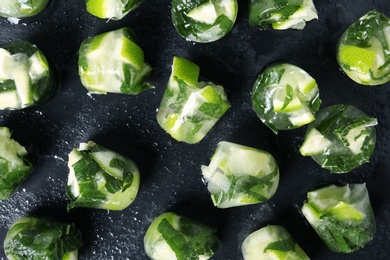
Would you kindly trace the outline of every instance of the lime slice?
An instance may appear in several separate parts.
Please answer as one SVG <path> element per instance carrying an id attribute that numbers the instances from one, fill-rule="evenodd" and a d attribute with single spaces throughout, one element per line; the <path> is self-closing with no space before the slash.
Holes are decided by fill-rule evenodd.
<path id="1" fill-rule="evenodd" d="M 295 126 L 300 126 L 311 123 L 311 122 L 315 120 L 315 118 L 313 114 L 311 112 L 307 111 L 303 113 L 301 113 L 297 116 L 293 116 L 289 117 L 290 122 Z"/>
<path id="2" fill-rule="evenodd" d="M 62 260 L 74 260 L 78 259 L 78 251 L 76 250 L 74 251 L 72 251 L 67 253 L 62 256 Z"/>
<path id="3" fill-rule="evenodd" d="M 301 209 L 301 210 L 303 214 L 310 223 L 316 223 L 321 218 L 322 214 L 322 213 L 317 211 L 314 206 L 308 203 L 304 203 Z"/>
<path id="4" fill-rule="evenodd" d="M 218 16 L 222 14 L 226 15 L 230 20 L 235 21 L 237 16 L 237 11 L 238 7 L 237 5 L 237 1 L 227 0 L 223 0 L 221 1 L 214 1 L 214 5 L 217 15 Z"/>
<path id="5" fill-rule="evenodd" d="M 364 48 L 348 45 L 341 45 L 339 50 L 339 54 L 338 54 L 340 62 L 341 63 L 351 68 L 352 69 L 356 69 L 361 72 L 364 73 L 368 73 L 373 64 L 375 60 L 376 55 L 374 51 Z"/>
<path id="6" fill-rule="evenodd" d="M 163 124 L 169 129 L 173 129 L 177 120 L 179 119 L 179 116 L 176 114 L 169 114 L 169 116 L 165 118 L 164 122 Z"/>
<path id="7" fill-rule="evenodd" d="M 11 79 L 12 77 L 12 68 L 11 63 L 12 65 L 14 61 L 13 60 L 11 53 L 6 50 L 2 48 L 0 48 L 0 80 L 4 80 Z"/>
<path id="8" fill-rule="evenodd" d="M 303 94 L 307 94 L 313 89 L 318 87 L 316 82 L 313 78 L 309 77 L 305 77 L 298 86 L 298 91 Z"/>
<path id="9" fill-rule="evenodd" d="M 196 21 L 208 24 L 213 24 L 216 20 L 218 16 L 216 12 L 216 10 L 212 1 L 209 1 L 195 8 L 188 13 L 187 16 L 195 20 Z"/>
<path id="10" fill-rule="evenodd" d="M 30 87 L 30 79 L 28 71 L 26 67 L 25 66 L 21 66 L 20 65 L 19 70 L 15 71 L 13 75 L 14 77 L 16 87 L 20 100 L 21 103 L 23 107 L 28 105 L 32 103 L 33 101 L 32 90 Z"/>
<path id="11" fill-rule="evenodd" d="M 102 3 L 105 1 L 87 0 L 86 3 L 86 8 L 88 12 L 96 16 L 100 17 L 104 17 L 105 15 L 105 11 Z"/>
<path id="12" fill-rule="evenodd" d="M 121 38 L 122 44 L 121 55 L 124 61 L 132 65 L 138 70 L 141 70 L 144 64 L 144 53 L 142 49 L 136 44 L 127 38 L 123 36 Z"/>
<path id="13" fill-rule="evenodd" d="M 305 138 L 305 140 L 300 149 L 300 153 L 304 156 L 309 156 L 317 154 L 321 154 L 325 152 L 325 150 L 333 143 L 330 141 L 316 129 L 312 128 Z"/>
<path id="14" fill-rule="evenodd" d="M 341 187 L 333 185 L 331 185 L 324 188 L 317 189 L 309 192 L 308 193 L 307 197 L 309 202 L 317 202 L 318 200 L 331 199 L 339 199 L 344 197 L 344 194 L 348 194 L 349 190 L 348 186 L 341 186 Z"/>
<path id="15" fill-rule="evenodd" d="M 88 46 L 88 48 L 85 54 L 88 55 L 96 51 L 101 52 L 102 50 L 102 48 L 100 48 L 102 45 L 106 37 L 110 35 L 108 33 L 104 33 L 93 37 L 91 41 Z"/>
<path id="16" fill-rule="evenodd" d="M 267 248 L 266 253 L 274 255 L 276 258 L 274 259 L 286 259 L 286 257 L 289 251 L 285 251 L 275 250 L 268 249 Z"/>
<path id="17" fill-rule="evenodd" d="M 102 150 L 104 151 L 92 152 L 91 152 L 90 156 L 98 163 L 101 168 L 114 177 L 118 179 L 123 180 L 123 170 L 116 168 L 110 166 L 111 161 L 116 158 L 122 159 L 117 153 L 110 151 L 106 151 Z"/>
<path id="18" fill-rule="evenodd" d="M 357 154 L 361 152 L 361 148 L 365 140 L 368 135 L 369 134 L 364 131 L 366 131 L 366 127 L 365 126 L 361 126 L 350 130 L 347 135 L 346 138 L 346 139 L 348 143 L 348 148 L 355 154 Z"/>
<path id="19" fill-rule="evenodd" d="M 210 103 L 219 103 L 221 99 L 218 93 L 213 87 L 209 85 L 209 86 L 204 87 L 200 92 L 200 96 L 201 95 Z"/>
<path id="20" fill-rule="evenodd" d="M 75 172 L 72 166 L 80 160 L 82 159 L 82 155 L 81 154 L 77 149 L 74 149 L 69 153 L 68 158 L 68 166 L 70 171 L 69 172 L 67 184 L 70 188 L 72 193 L 75 197 L 78 197 L 80 194 L 80 189 L 79 184 L 77 180 Z"/>
<path id="21" fill-rule="evenodd" d="M 354 219 L 352 220 L 360 221 L 364 219 L 365 218 L 365 214 L 357 210 L 353 207 L 352 206 L 341 201 L 334 206 L 328 209 L 326 213 L 330 214 L 336 218 L 336 219 L 343 220 Z"/>
<path id="22" fill-rule="evenodd" d="M 107 7 L 107 2 L 111 2 L 112 1 L 98 0 L 87 0 L 86 3 L 86 8 L 88 12 L 100 18 L 106 18 L 107 9 L 111 8 L 108 5 Z"/>
<path id="23" fill-rule="evenodd" d="M 193 86 L 197 86 L 198 85 L 198 81 L 200 69 L 199 66 L 192 62 L 186 59 L 178 57 L 174 57 L 173 61 L 172 70 L 172 76 L 184 81 L 188 84 Z"/>
<path id="24" fill-rule="evenodd" d="M 19 106 L 19 99 L 18 95 L 16 91 L 9 91 L 5 92 L 0 92 L 0 109 L 14 108 Z"/>
<path id="25" fill-rule="evenodd" d="M 300 109 L 304 106 L 303 105 L 297 94 L 295 89 L 288 85 L 284 88 L 280 88 L 276 90 L 273 99 L 274 112 L 290 112 L 295 111 Z"/>
<path id="26" fill-rule="evenodd" d="M 29 74 L 31 78 L 32 81 L 35 81 L 40 79 L 49 69 L 48 64 L 46 58 L 42 55 L 40 51 L 36 51 L 29 59 L 30 65 Z"/>

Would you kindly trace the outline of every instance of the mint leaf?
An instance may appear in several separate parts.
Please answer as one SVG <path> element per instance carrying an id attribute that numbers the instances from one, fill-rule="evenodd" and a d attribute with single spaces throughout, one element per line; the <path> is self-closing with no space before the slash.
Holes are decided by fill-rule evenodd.
<path id="1" fill-rule="evenodd" d="M 188 245 L 186 240 L 182 234 L 171 226 L 171 224 L 165 219 L 163 219 L 160 223 L 157 228 L 158 232 L 160 232 L 162 236 L 167 243 L 175 253 L 177 257 L 178 260 L 197 260 L 198 258 L 193 248 L 192 248 Z"/>
<path id="2" fill-rule="evenodd" d="M 265 247 L 264 252 L 265 252 L 268 250 L 283 251 L 281 252 L 295 251 L 295 242 L 291 239 L 283 239 L 285 240 L 281 240 L 273 242 L 269 244 Z"/>

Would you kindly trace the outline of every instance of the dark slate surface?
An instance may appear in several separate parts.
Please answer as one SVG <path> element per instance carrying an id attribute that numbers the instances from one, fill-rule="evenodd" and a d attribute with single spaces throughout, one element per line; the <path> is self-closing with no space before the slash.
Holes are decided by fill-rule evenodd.
<path id="1" fill-rule="evenodd" d="M 338 39 L 348 26 L 371 9 L 377 9 L 390 17 L 390 5 L 388 0 L 315 0 L 320 19 L 310 22 L 303 31 L 290 30 L 286 31 L 259 30 L 248 26 L 248 0 L 240 0 L 237 24 L 226 37 L 214 43 L 198 44 L 188 42 L 177 34 L 171 22 L 170 0 L 149 0 L 120 21 L 101 20 L 88 14 L 83 0 L 55 0 L 43 14 L 13 24 L 0 17 L 0 43 L 18 39 L 27 40 L 37 45 L 56 66 L 61 78 L 61 86 L 53 98 L 41 106 L 20 111 L 0 111 L 0 125 L 11 127 L 15 139 L 31 148 L 39 157 L 36 169 L 8 201 L 0 202 L 0 242 L 4 239 L 7 230 L 16 219 L 29 214 L 54 217 L 75 222 L 83 234 L 84 244 L 79 253 L 79 259 L 148 259 L 143 248 L 143 236 L 150 222 L 160 214 L 169 210 L 203 222 L 217 228 L 221 245 L 213 259 L 230 260 L 242 259 L 240 248 L 244 238 L 252 232 L 268 224 L 279 224 L 286 227 L 312 259 L 369 259 L 374 260 L 389 259 L 390 246 L 390 175 L 389 171 L 390 83 L 377 87 L 366 87 L 356 84 L 340 71 L 335 59 L 335 50 Z M 318 81 L 323 107 L 343 103 L 353 105 L 379 120 L 377 128 L 378 143 L 371 162 L 345 175 L 332 175 L 322 169 L 310 158 L 301 157 L 298 150 L 303 140 L 306 128 L 281 132 L 276 137 L 257 117 L 250 103 L 251 89 L 259 72 L 268 64 L 280 60 L 291 61 L 303 68 Z M 141 169 L 141 183 L 138 196 L 131 206 L 120 212 L 82 208 L 66 211 L 68 200 L 63 192 L 67 179 L 67 154 L 80 143 L 92 140 L 132 158 Z M 170 74 L 170 67 L 174 55 L 185 57 L 200 65 L 202 77 L 225 86 L 232 107 L 199 144 L 191 145 L 175 141 L 160 128 L 155 118 L 157 109 Z M 332 253 L 324 245 L 299 212 L 307 191 L 324 184 L 342 182 L 367 182 L 378 229 L 376 237 L 363 249 L 349 255 Z M 155 69 L 150 81 L 156 88 L 135 96 L 114 94 L 90 96 L 80 82 L 77 70 L 77 52 L 83 38 L 125 26 L 131 27 L 135 32 L 148 60 Z M 273 154 L 278 162 L 282 174 L 277 193 L 267 203 L 221 210 L 214 207 L 201 177 L 200 165 L 207 164 L 218 142 L 223 140 L 230 141 L 265 150 Z M 0 260 L 5 258 L 2 242 L 0 248 Z"/>

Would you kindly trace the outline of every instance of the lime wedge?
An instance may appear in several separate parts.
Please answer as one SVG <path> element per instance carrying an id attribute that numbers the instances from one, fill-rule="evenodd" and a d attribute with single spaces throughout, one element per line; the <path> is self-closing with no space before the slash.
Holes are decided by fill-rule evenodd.
<path id="1" fill-rule="evenodd" d="M 104 33 L 93 37 L 91 41 L 88 46 L 88 48 L 86 52 L 86 55 L 88 55 L 93 52 L 95 51 L 99 51 L 99 52 L 103 49 L 99 47 L 103 46 L 102 45 L 107 36 L 109 36 L 109 34 L 108 33 Z"/>
<path id="2" fill-rule="evenodd" d="M 138 70 L 141 70 L 144 64 L 144 53 L 142 49 L 136 44 L 134 42 L 123 36 L 121 38 L 122 44 L 121 55 L 124 61 L 132 65 Z"/>
<path id="3" fill-rule="evenodd" d="M 348 194 L 349 190 L 349 186 L 341 186 L 341 187 L 333 185 L 331 185 L 324 188 L 317 189 L 309 192 L 308 193 L 307 197 L 309 202 L 313 202 L 317 203 L 317 201 L 321 200 L 325 200 L 338 199 L 343 198 L 345 194 Z"/>
<path id="4" fill-rule="evenodd" d="M 218 93 L 213 87 L 209 85 L 209 86 L 204 87 L 200 92 L 200 96 L 201 95 L 210 103 L 219 103 L 221 99 Z"/>
<path id="5" fill-rule="evenodd" d="M 322 215 L 321 212 L 318 212 L 313 205 L 312 205 L 308 203 L 304 203 L 301 209 L 301 210 L 303 214 L 310 223 L 315 223 L 320 219 Z"/>
<path id="6" fill-rule="evenodd" d="M 46 58 L 42 55 L 40 51 L 38 51 L 34 53 L 29 59 L 30 64 L 29 73 L 30 76 L 33 81 L 40 79 L 49 69 L 48 64 Z"/>
<path id="7" fill-rule="evenodd" d="M 295 111 L 300 109 L 304 106 L 303 105 L 301 101 L 297 95 L 296 90 L 288 85 L 284 88 L 280 88 L 276 90 L 273 99 L 274 112 L 290 112 Z"/>
<path id="8" fill-rule="evenodd" d="M 304 156 L 309 156 L 324 153 L 327 148 L 333 143 L 330 141 L 316 129 L 312 128 L 305 138 L 305 140 L 300 149 L 300 153 Z"/>
<path id="9" fill-rule="evenodd" d="M 332 215 L 336 218 L 340 220 L 344 220 L 351 219 L 358 221 L 360 221 L 364 219 L 365 218 L 365 214 L 357 210 L 353 207 L 352 206 L 341 201 L 332 207 L 327 210 L 327 213 Z"/>
<path id="10" fill-rule="evenodd" d="M 2 91 L 4 92 L 0 92 L 0 109 L 4 109 L 18 107 L 19 105 L 19 99 L 18 95 L 16 91 Z"/>
<path id="11" fill-rule="evenodd" d="M 315 120 L 315 118 L 313 114 L 309 111 L 307 111 L 303 113 L 299 113 L 301 114 L 297 116 L 293 116 L 289 117 L 290 122 L 295 126 L 300 126 L 311 123 L 311 122 Z"/>
<path id="12" fill-rule="evenodd" d="M 340 63 L 344 64 L 352 69 L 356 69 L 362 73 L 368 73 L 373 64 L 375 60 L 376 55 L 374 51 L 364 48 L 348 45 L 342 45 L 340 46 L 339 55 L 338 53 Z"/>
<path id="13" fill-rule="evenodd" d="M 267 249 L 266 252 L 267 253 L 274 255 L 276 258 L 277 259 L 286 259 L 286 257 L 288 253 L 288 250 L 287 252 L 285 251 L 275 250 Z"/>
<path id="14" fill-rule="evenodd" d="M 62 256 L 62 260 L 73 260 L 78 259 L 78 252 L 79 251 L 76 250 L 66 253 Z"/>
<path id="15" fill-rule="evenodd" d="M 192 62 L 186 59 L 178 57 L 174 57 L 173 61 L 172 70 L 172 76 L 182 80 L 188 84 L 193 86 L 197 86 L 198 85 L 198 81 L 200 69 L 199 66 Z"/>
<path id="16" fill-rule="evenodd" d="M 114 167 L 111 167 L 110 164 L 113 159 L 120 159 L 124 160 L 118 154 L 112 151 L 106 150 L 101 150 L 103 151 L 91 152 L 90 156 L 97 162 L 102 169 L 104 169 L 107 173 L 120 180 L 123 180 L 123 169 L 119 169 Z"/>
<path id="17" fill-rule="evenodd" d="M 28 70 L 25 66 L 21 66 L 20 68 L 19 66 L 19 70 L 15 71 L 13 75 L 14 77 L 16 87 L 19 97 L 22 106 L 26 106 L 32 103 L 33 101 L 32 89 L 30 87 L 30 79 L 29 75 Z"/>
<path id="18" fill-rule="evenodd" d="M 218 16 L 222 14 L 226 15 L 230 20 L 235 21 L 237 16 L 237 11 L 238 7 L 237 5 L 237 1 L 228 0 L 224 0 L 222 1 L 214 1 L 214 5 L 217 15 Z"/>
<path id="19" fill-rule="evenodd" d="M 11 53 L 6 50 L 2 48 L 0 48 L 0 80 L 12 79 L 12 68 L 11 64 L 14 62 L 12 57 Z"/>
<path id="20" fill-rule="evenodd" d="M 214 4 L 211 2 L 213 1 L 209 1 L 205 3 L 201 5 L 200 5 L 189 12 L 188 12 L 187 16 L 195 20 L 196 21 L 208 24 L 213 24 L 216 20 L 218 16 L 215 9 Z"/>
<path id="21" fill-rule="evenodd" d="M 298 85 L 298 89 L 300 93 L 305 94 L 309 93 L 313 89 L 318 87 L 316 82 L 313 78 L 309 77 L 306 77 L 306 82 L 300 82 L 302 83 Z"/>
<path id="22" fill-rule="evenodd" d="M 88 12 L 96 16 L 101 18 L 105 18 L 106 17 L 106 13 L 107 11 L 105 2 L 108 2 L 104 0 L 87 0 L 86 3 L 86 8 Z"/>
<path id="23" fill-rule="evenodd" d="M 169 114 L 169 116 L 165 118 L 164 122 L 163 124 L 169 129 L 173 129 L 177 120 L 179 119 L 179 116 L 176 114 Z"/>

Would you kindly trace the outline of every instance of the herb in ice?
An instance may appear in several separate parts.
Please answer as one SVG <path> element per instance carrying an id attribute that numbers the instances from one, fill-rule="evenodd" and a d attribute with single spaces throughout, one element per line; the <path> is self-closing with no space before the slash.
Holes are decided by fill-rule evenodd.
<path id="1" fill-rule="evenodd" d="M 311 156 L 322 167 L 329 170 L 334 173 L 343 173 L 348 172 L 357 167 L 369 161 L 374 149 L 376 141 L 376 135 L 375 126 L 377 122 L 376 118 L 370 117 L 355 107 L 347 105 L 336 105 L 321 110 L 317 115 L 317 119 L 309 125 L 305 139 L 300 149 L 302 156 Z"/>
<path id="2" fill-rule="evenodd" d="M 298 244 L 294 240 L 288 231 L 284 227 L 276 225 L 269 225 L 258 230 L 250 234 L 244 241 L 242 245 L 242 253 L 245 260 L 257 260 L 261 259 L 284 260 L 308 260 L 310 259 Z"/>
<path id="3" fill-rule="evenodd" d="M 280 30 L 292 28 L 300 30 L 304 28 L 307 22 L 318 18 L 317 11 L 312 0 L 250 0 L 249 7 L 249 24 L 252 26 L 259 26 L 265 28 L 271 26 L 275 29 Z"/>
<path id="4" fill-rule="evenodd" d="M 379 85 L 390 81 L 390 19 L 376 10 L 372 10 L 366 14 L 348 28 L 344 33 L 339 42 L 337 50 L 337 59 L 339 64 L 342 69 L 351 79 L 360 84 L 367 85 Z"/>
<path id="5" fill-rule="evenodd" d="M 138 167 L 133 161 L 113 151 L 103 147 L 91 141 L 87 143 L 81 143 L 79 149 L 73 149 L 69 156 L 68 166 L 70 171 L 66 188 L 66 193 L 72 202 L 68 205 L 68 209 L 75 207 L 80 207 L 97 208 L 113 210 L 122 210 L 131 204 L 134 200 L 138 191 L 140 179 Z"/>
<path id="6" fill-rule="evenodd" d="M 161 127 L 175 139 L 181 141 L 192 144 L 199 142 L 225 113 L 229 109 L 230 105 L 225 92 L 222 86 L 216 85 L 210 82 L 198 82 L 199 74 L 199 67 L 190 61 L 179 57 L 174 57 L 172 68 L 172 72 L 157 113 L 157 120 Z"/>
<path id="7" fill-rule="evenodd" d="M 57 83 L 55 72 L 46 59 L 43 53 L 34 45 L 25 41 L 15 41 L 0 45 L 0 109 L 20 109 L 37 105 L 48 99 L 56 89 Z"/>
<path id="8" fill-rule="evenodd" d="M 49 2 L 49 0 L 1 0 L 0 3 L 0 16 L 5 17 L 16 18 L 20 18 L 29 17 L 37 14 L 41 12 L 45 9 Z"/>
<path id="9" fill-rule="evenodd" d="M 211 258 L 218 247 L 216 232 L 216 230 L 203 224 L 188 218 L 180 216 L 171 212 L 166 212 L 157 217 L 150 225 L 144 237 L 144 247 L 147 255 L 153 260 L 205 260 Z"/>
<path id="10" fill-rule="evenodd" d="M 236 20 L 238 7 L 237 0 L 197 0 L 193 1 L 179 0 L 172 0 L 172 17 L 173 23 L 180 35 L 188 40 L 202 43 L 213 42 L 225 36 L 233 27 Z"/>
<path id="11" fill-rule="evenodd" d="M 278 186 L 279 180 L 279 170 L 276 162 L 272 155 L 264 151 L 224 141 L 219 143 L 217 148 L 212 157 L 209 166 L 202 166 L 202 174 L 205 180 L 213 202 L 218 208 L 226 208 L 251 204 L 265 202 L 273 196 Z"/>
<path id="12" fill-rule="evenodd" d="M 17 142 L 11 139 L 11 131 L 6 127 L 0 127 L 0 200 L 7 200 L 16 189 L 32 172 L 34 167 L 32 157 L 28 153 L 26 149 Z"/>
<path id="13" fill-rule="evenodd" d="M 368 192 L 365 183 L 361 184 L 348 184 L 344 186 L 340 186 L 331 185 L 311 191 L 307 195 L 307 199 L 302 208 L 302 212 L 310 224 L 325 243 L 330 250 L 337 252 L 350 253 L 363 247 L 374 237 L 376 229 L 375 218 L 372 210 Z"/>
<path id="14" fill-rule="evenodd" d="M 140 5 L 144 0 L 85 0 L 86 4 L 86 8 L 89 13 L 97 17 L 104 19 L 120 20 L 130 12 Z"/>
<path id="15" fill-rule="evenodd" d="M 85 39 L 82 43 L 79 52 L 79 58 L 78 62 L 79 72 L 82 84 L 93 94 L 119 93 L 128 94 L 137 94 L 152 87 L 149 83 L 145 82 L 152 70 L 149 64 L 145 62 L 143 50 L 137 44 L 134 32 L 129 28 L 123 28 L 108 32 L 96 36 Z"/>
<path id="16" fill-rule="evenodd" d="M 254 109 L 258 116 L 274 133 L 278 133 L 278 130 L 288 130 L 300 127 L 309 123 L 315 119 L 315 114 L 318 110 L 321 104 L 319 96 L 319 90 L 316 81 L 306 72 L 297 66 L 287 63 L 277 63 L 266 68 L 258 77 L 253 87 L 252 102 Z"/>
<path id="17" fill-rule="evenodd" d="M 8 259 L 19 260 L 27 259 L 32 260 L 78 260 L 78 249 L 82 246 L 81 236 L 74 224 L 66 223 L 49 218 L 23 217 L 15 222 L 8 231 L 4 243 L 4 249 Z"/>

